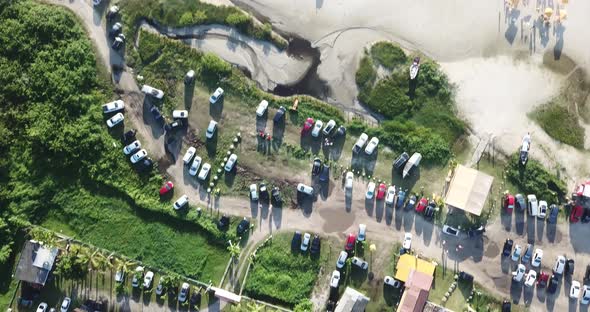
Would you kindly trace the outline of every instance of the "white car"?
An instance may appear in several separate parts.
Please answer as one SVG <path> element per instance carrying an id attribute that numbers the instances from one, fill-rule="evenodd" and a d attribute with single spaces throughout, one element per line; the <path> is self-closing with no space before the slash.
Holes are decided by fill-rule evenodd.
<path id="1" fill-rule="evenodd" d="M 305 185 L 306 184 L 300 183 L 297 186 L 297 191 L 301 192 L 308 195 L 313 195 L 314 191 L 313 187 Z"/>
<path id="2" fill-rule="evenodd" d="M 385 199 L 385 203 L 388 205 L 393 205 L 394 203 L 394 201 L 396 190 L 395 186 L 390 186 L 387 191 L 387 194 Z"/>
<path id="3" fill-rule="evenodd" d="M 269 104 L 268 101 L 264 100 L 262 100 L 259 104 L 256 110 L 256 115 L 259 117 L 263 117 L 266 112 Z"/>
<path id="4" fill-rule="evenodd" d="M 532 259 L 531 260 L 531 266 L 534 267 L 540 267 L 543 255 L 543 250 L 538 248 L 535 251 L 535 252 Z"/>
<path id="5" fill-rule="evenodd" d="M 353 265 L 355 265 L 364 270 L 368 269 L 368 263 L 360 258 L 358 257 L 353 257 L 352 262 Z"/>
<path id="6" fill-rule="evenodd" d="M 196 148 L 191 146 L 192 147 L 189 147 L 183 157 L 183 161 L 185 165 L 188 165 L 191 161 L 196 152 Z"/>
<path id="7" fill-rule="evenodd" d="M 135 164 L 143 159 L 147 156 L 147 151 L 144 149 L 142 149 L 130 157 L 130 161 Z"/>
<path id="8" fill-rule="evenodd" d="M 124 120 L 124 118 L 123 114 L 119 112 L 110 118 L 106 121 L 108 127 L 111 128 L 112 128 L 120 123 Z"/>
<path id="9" fill-rule="evenodd" d="M 258 192 L 257 185 L 255 184 L 251 184 L 249 187 L 250 193 L 250 197 L 252 201 L 257 201 L 258 199 Z"/>
<path id="10" fill-rule="evenodd" d="M 583 288 L 582 296 L 581 300 L 581 304 L 586 304 L 590 303 L 590 286 L 586 285 L 584 285 Z"/>
<path id="11" fill-rule="evenodd" d="M 231 172 L 232 170 L 233 169 L 238 157 L 237 156 L 236 154 L 231 154 L 226 163 L 224 167 L 224 170 L 227 172 Z"/>
<path id="12" fill-rule="evenodd" d="M 102 104 L 103 113 L 106 114 L 122 110 L 124 109 L 124 102 L 121 100 L 115 100 L 115 101 L 107 103 L 103 105 Z"/>
<path id="13" fill-rule="evenodd" d="M 92 0 L 93 5 L 96 6 L 100 5 L 102 0 Z"/>
<path id="14" fill-rule="evenodd" d="M 336 122 L 334 120 L 330 120 L 326 125 L 322 131 L 323 134 L 327 136 L 328 135 L 330 134 L 336 125 Z"/>
<path id="15" fill-rule="evenodd" d="M 209 139 L 213 138 L 213 137 L 215 134 L 217 126 L 217 122 L 213 120 L 211 120 L 206 131 L 206 138 Z"/>
<path id="16" fill-rule="evenodd" d="M 365 240 L 366 238 L 366 225 L 364 224 L 359 224 L 359 232 L 358 230 L 357 240 L 361 242 Z"/>
<path id="17" fill-rule="evenodd" d="M 305 252 L 309 248 L 309 244 L 310 242 L 311 236 L 309 233 L 305 233 L 302 240 L 301 245 L 300 247 L 301 251 Z"/>
<path id="18" fill-rule="evenodd" d="M 334 270 L 331 277 L 330 282 L 330 287 L 334 288 L 338 288 L 340 277 L 340 273 L 338 270 Z"/>
<path id="19" fill-rule="evenodd" d="M 412 238 L 412 234 L 410 233 L 405 233 L 403 242 L 402 247 L 407 250 L 410 250 L 411 248 Z"/>
<path id="20" fill-rule="evenodd" d="M 539 209 L 537 217 L 540 219 L 545 219 L 546 217 L 547 212 L 548 208 L 548 205 L 546 201 L 541 200 L 540 202 L 539 200 Z"/>
<path id="21" fill-rule="evenodd" d="M 224 92 L 224 90 L 223 89 L 218 87 L 210 97 L 209 102 L 210 100 L 210 104 L 216 104 L 221 97 L 223 96 Z"/>
<path id="22" fill-rule="evenodd" d="M 581 288 L 580 282 L 576 281 L 572 281 L 572 283 L 569 294 L 569 297 L 573 299 L 578 299 L 579 297 L 580 292 Z"/>
<path id="23" fill-rule="evenodd" d="M 119 283 L 123 282 L 125 276 L 125 272 L 122 270 L 118 270 L 115 275 L 115 281 Z"/>
<path id="24" fill-rule="evenodd" d="M 369 182 L 366 193 L 366 199 L 369 200 L 373 199 L 375 192 L 375 188 L 376 186 L 374 182 Z"/>
<path id="25" fill-rule="evenodd" d="M 194 81 L 195 75 L 195 71 L 191 69 L 191 70 L 188 71 L 185 76 L 185 84 L 190 84 Z"/>
<path id="26" fill-rule="evenodd" d="M 385 276 L 384 281 L 384 283 L 391 286 L 395 288 L 400 288 L 401 286 L 401 282 L 397 280 L 390 276 Z"/>
<path id="27" fill-rule="evenodd" d="M 157 296 L 163 295 L 162 294 L 164 290 L 164 288 L 162 279 L 161 277 L 156 288 L 155 292 Z"/>
<path id="28" fill-rule="evenodd" d="M 139 280 L 143 275 L 144 268 L 142 266 L 138 266 L 137 268 L 136 266 L 135 272 L 133 276 L 132 283 L 131 282 L 133 288 L 139 287 Z"/>
<path id="29" fill-rule="evenodd" d="M 379 141 L 380 140 L 376 137 L 373 137 L 369 142 L 366 147 L 365 149 L 365 153 L 368 155 L 372 155 L 378 145 Z"/>
<path id="30" fill-rule="evenodd" d="M 185 282 L 185 283 L 182 284 L 181 289 L 178 296 L 178 301 L 182 303 L 183 302 L 185 302 L 188 296 L 189 290 L 189 284 Z"/>
<path id="31" fill-rule="evenodd" d="M 148 85 L 143 85 L 141 90 L 144 94 L 152 96 L 160 100 L 163 98 L 164 94 L 164 92 L 163 91 L 152 87 Z"/>
<path id="32" fill-rule="evenodd" d="M 210 171 L 211 167 L 212 166 L 208 163 L 204 163 L 198 175 L 198 179 L 202 180 L 202 181 L 206 180 Z"/>
<path id="33" fill-rule="evenodd" d="M 315 123 L 313 128 L 311 134 L 313 137 L 318 137 L 323 126 L 323 122 L 321 120 L 317 120 Z"/>
<path id="34" fill-rule="evenodd" d="M 531 269 L 530 269 L 525 278 L 525 286 L 529 287 L 533 287 L 537 277 L 537 274 L 535 270 Z"/>
<path id="35" fill-rule="evenodd" d="M 346 263 L 346 261 L 348 256 L 347 252 L 343 251 L 341 251 L 339 255 L 337 260 L 336 267 L 339 269 L 343 268 Z"/>
<path id="36" fill-rule="evenodd" d="M 353 172 L 349 171 L 346 174 L 345 183 L 345 187 L 347 190 L 351 190 L 353 186 L 353 180 L 354 176 Z"/>
<path id="37" fill-rule="evenodd" d="M 149 289 L 151 286 L 153 280 L 154 274 L 152 271 L 148 271 L 144 277 L 144 281 L 143 284 L 144 288 L 145 288 Z"/>
<path id="38" fill-rule="evenodd" d="M 512 272 L 513 280 L 517 282 L 521 282 L 525 273 L 526 269 L 524 265 L 522 264 L 518 264 L 516 271 Z"/>
<path id="39" fill-rule="evenodd" d="M 518 261 L 520 258 L 522 252 L 522 248 L 521 246 L 517 244 L 514 249 L 511 257 L 512 261 Z"/>
<path id="40" fill-rule="evenodd" d="M 553 268 L 553 273 L 561 275 L 564 271 L 566 261 L 565 257 L 560 255 L 557 258 Z"/>
<path id="41" fill-rule="evenodd" d="M 538 215 L 538 204 L 537 199 L 535 195 L 529 194 L 531 195 L 527 195 L 528 206 L 528 210 L 529 216 L 531 216 L 533 217 Z"/>
<path id="42" fill-rule="evenodd" d="M 41 303 L 40 303 L 36 311 L 37 312 L 44 312 L 46 311 L 48 306 L 47 303 L 43 302 Z"/>
<path id="43" fill-rule="evenodd" d="M 140 141 L 136 140 L 124 147 L 123 151 L 125 155 L 128 155 L 140 148 L 141 148 L 141 144 Z"/>
<path id="44" fill-rule="evenodd" d="M 175 210 L 179 210 L 180 209 L 186 205 L 188 204 L 188 197 L 185 193 L 185 195 L 183 195 L 174 202 L 173 206 Z"/>
<path id="45" fill-rule="evenodd" d="M 202 161 L 202 158 L 198 156 L 195 156 L 189 169 L 189 175 L 194 176 L 197 174 L 199 168 Z"/>
<path id="46" fill-rule="evenodd" d="M 354 153 L 359 153 L 366 143 L 368 139 L 368 135 L 364 133 L 362 133 L 359 137 L 355 143 L 355 144 L 352 149 Z"/>
<path id="47" fill-rule="evenodd" d="M 71 304 L 71 299 L 69 297 L 65 297 L 62 302 L 61 306 L 60 307 L 60 312 L 68 312 L 69 308 Z"/>
<path id="48" fill-rule="evenodd" d="M 178 119 L 184 119 L 188 118 L 188 111 L 186 110 L 174 110 L 172 114 L 173 118 Z"/>

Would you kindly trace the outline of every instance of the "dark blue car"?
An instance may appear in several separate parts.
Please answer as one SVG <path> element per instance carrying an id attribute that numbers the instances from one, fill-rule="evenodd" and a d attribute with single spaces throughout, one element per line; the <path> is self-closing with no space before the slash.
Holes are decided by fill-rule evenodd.
<path id="1" fill-rule="evenodd" d="M 547 217 L 547 222 L 551 224 L 556 224 L 557 222 L 558 215 L 559 211 L 559 207 L 557 205 L 553 204 L 548 208 L 550 209 L 548 219 Z"/>

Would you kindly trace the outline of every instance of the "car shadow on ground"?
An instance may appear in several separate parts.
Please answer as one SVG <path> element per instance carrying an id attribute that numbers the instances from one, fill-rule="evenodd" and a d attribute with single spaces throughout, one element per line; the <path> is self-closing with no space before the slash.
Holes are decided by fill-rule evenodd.
<path id="1" fill-rule="evenodd" d="M 330 158 L 335 161 L 337 161 L 341 158 L 342 152 L 344 146 L 345 140 L 344 138 L 338 138 L 337 140 L 333 141 L 333 145 L 330 148 Z"/>
<path id="2" fill-rule="evenodd" d="M 403 222 L 403 218 L 404 214 L 403 208 L 397 207 L 398 208 L 393 208 L 394 212 L 394 217 L 395 225 L 396 230 L 400 231 Z"/>
<path id="3" fill-rule="evenodd" d="M 521 299 L 522 294 L 523 286 L 522 282 L 517 282 L 512 279 L 510 276 L 511 280 L 510 291 L 511 299 L 514 304 L 519 304 Z"/>
<path id="4" fill-rule="evenodd" d="M 317 136 L 319 137 L 311 137 L 310 145 L 312 154 L 314 155 L 318 155 L 320 151 L 322 146 L 322 142 L 321 135 Z"/>
<path id="5" fill-rule="evenodd" d="M 206 148 L 209 158 L 214 159 L 216 155 L 218 142 L 218 131 L 215 131 L 215 132 L 212 138 L 208 139 L 207 140 L 205 146 L 206 144 Z"/>
<path id="6" fill-rule="evenodd" d="M 385 204 L 384 200 L 376 200 L 375 207 L 375 217 L 376 221 L 380 223 L 382 221 L 384 213 L 385 208 Z"/>
<path id="7" fill-rule="evenodd" d="M 267 119 L 267 113 L 266 113 L 262 116 L 260 116 L 256 115 L 256 131 L 257 133 L 264 132 L 266 133 Z"/>
<path id="8" fill-rule="evenodd" d="M 579 222 L 577 223 L 570 223 L 569 228 L 569 235 L 570 241 L 576 253 L 590 253 L 590 244 L 588 243 L 588 239 L 590 236 L 590 227 L 588 224 L 584 224 Z"/>
<path id="9" fill-rule="evenodd" d="M 234 165 L 234 166 L 230 172 L 223 170 L 222 174 L 224 174 L 224 182 L 226 185 L 227 186 L 231 188 L 233 185 L 234 184 L 237 171 L 237 161 Z"/>
<path id="10" fill-rule="evenodd" d="M 537 239 L 538 241 L 542 241 L 543 240 L 543 236 L 545 232 L 545 220 L 543 219 L 537 219 L 536 226 Z"/>
<path id="11" fill-rule="evenodd" d="M 536 218 L 534 217 L 527 217 L 527 242 L 534 245 L 536 236 L 535 235 L 535 228 Z"/>
<path id="12" fill-rule="evenodd" d="M 184 93 L 184 103 L 185 109 L 189 111 L 191 110 L 194 97 L 195 82 L 189 84 L 185 84 Z"/>
<path id="13" fill-rule="evenodd" d="M 272 214 L 272 219 L 276 229 L 280 229 L 282 224 L 282 215 L 283 209 L 282 207 L 273 205 L 272 207 L 271 216 Z"/>
<path id="14" fill-rule="evenodd" d="M 524 211 L 521 211 L 515 210 L 514 214 L 515 224 L 516 233 L 519 235 L 523 235 L 525 230 L 525 215 Z"/>
<path id="15" fill-rule="evenodd" d="M 250 200 L 250 206 L 251 214 L 251 218 L 255 218 L 254 219 L 258 217 L 259 209 L 258 201 Z"/>
<path id="16" fill-rule="evenodd" d="M 352 208 L 352 191 L 347 189 L 346 191 L 345 189 L 345 208 L 346 212 L 350 213 Z"/>
<path id="17" fill-rule="evenodd" d="M 386 204 L 385 205 L 385 221 L 387 225 L 391 225 L 391 224 L 393 220 L 394 213 L 394 209 L 392 205 Z"/>
<path id="18" fill-rule="evenodd" d="M 422 230 L 422 236 L 425 246 L 429 246 L 431 242 L 434 230 L 434 228 L 435 228 L 433 223 L 426 221 L 425 220 Z"/>
<path id="19" fill-rule="evenodd" d="M 215 121 L 219 121 L 222 115 L 224 106 L 224 97 L 222 97 L 214 104 L 209 103 L 209 109 L 210 115 Z"/>
<path id="20" fill-rule="evenodd" d="M 365 198 L 365 210 L 368 216 L 371 217 L 373 216 L 374 209 L 375 203 L 374 198 L 369 199 Z"/>
<path id="21" fill-rule="evenodd" d="M 305 217 L 309 217 L 311 215 L 313 206 L 313 200 L 314 200 L 313 196 L 311 196 L 301 193 L 302 192 L 297 192 L 297 202 L 298 206 L 302 209 L 303 214 Z"/>
<path id="22" fill-rule="evenodd" d="M 405 232 L 409 232 L 411 231 L 414 224 L 414 222 L 415 214 L 413 210 L 408 210 L 410 211 L 403 211 L 403 224 L 404 230 Z"/>
<path id="23" fill-rule="evenodd" d="M 149 97 L 145 96 L 143 99 L 143 115 L 142 113 L 144 124 L 149 125 L 151 128 L 153 138 L 158 138 L 164 134 L 163 124 L 159 121 L 155 120 L 155 119 L 150 110 L 154 106 L 151 102 L 153 101 Z"/>
<path id="24" fill-rule="evenodd" d="M 284 125 L 284 121 L 279 123 L 275 123 L 273 128 L 272 135 L 272 146 L 275 151 L 278 151 L 282 145 L 284 137 L 285 128 Z"/>
<path id="25" fill-rule="evenodd" d="M 507 213 L 505 209 L 501 209 L 501 213 L 500 214 L 501 218 L 501 222 L 504 228 L 507 232 L 510 232 L 512 228 L 512 213 Z"/>
<path id="26" fill-rule="evenodd" d="M 268 202 L 269 201 L 261 201 L 259 207 L 260 205 L 260 221 L 265 220 L 268 218 L 270 210 L 269 211 L 270 206 Z"/>
<path id="27" fill-rule="evenodd" d="M 418 167 L 413 169 L 409 175 L 404 179 L 401 173 L 393 169 L 392 168 L 391 177 L 392 181 L 398 181 L 397 187 L 406 190 L 412 190 L 417 182 L 420 178 L 420 167 Z M 409 193 L 407 193 L 407 196 L 409 196 Z"/>

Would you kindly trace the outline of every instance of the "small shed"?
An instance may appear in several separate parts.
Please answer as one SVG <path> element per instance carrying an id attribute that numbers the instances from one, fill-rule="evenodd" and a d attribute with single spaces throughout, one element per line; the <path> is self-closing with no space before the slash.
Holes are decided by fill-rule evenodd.
<path id="1" fill-rule="evenodd" d="M 448 191 L 445 197 L 445 202 L 448 207 L 462 210 L 474 215 L 480 216 L 491 188 L 493 181 L 493 177 L 478 170 L 459 165 L 455 168 L 454 173 L 449 185 Z"/>
<path id="2" fill-rule="evenodd" d="M 421 259 L 416 256 L 408 254 L 405 254 L 400 256 L 396 266 L 396 270 L 395 279 L 405 283 L 407 282 L 410 276 L 412 271 L 420 272 L 430 276 L 434 276 L 434 272 L 436 267 L 436 263 Z"/>
<path id="3" fill-rule="evenodd" d="M 19 260 L 15 274 L 15 278 L 21 281 L 26 282 L 35 287 L 42 287 L 44 286 L 51 271 L 59 251 L 57 247 L 47 247 L 36 241 L 30 240 L 25 243 Z"/>
<path id="4" fill-rule="evenodd" d="M 338 303 L 335 309 L 335 312 L 364 312 L 367 305 L 370 299 L 361 293 L 349 287 L 347 287 L 344 293 Z"/>

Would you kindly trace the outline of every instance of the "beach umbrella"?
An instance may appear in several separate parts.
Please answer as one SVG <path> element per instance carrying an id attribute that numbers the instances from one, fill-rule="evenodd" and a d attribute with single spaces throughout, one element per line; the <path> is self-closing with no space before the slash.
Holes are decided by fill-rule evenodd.
<path id="1" fill-rule="evenodd" d="M 547 17 L 551 17 L 551 16 L 553 13 L 553 9 L 551 8 L 546 8 L 544 12 L 544 15 Z"/>

